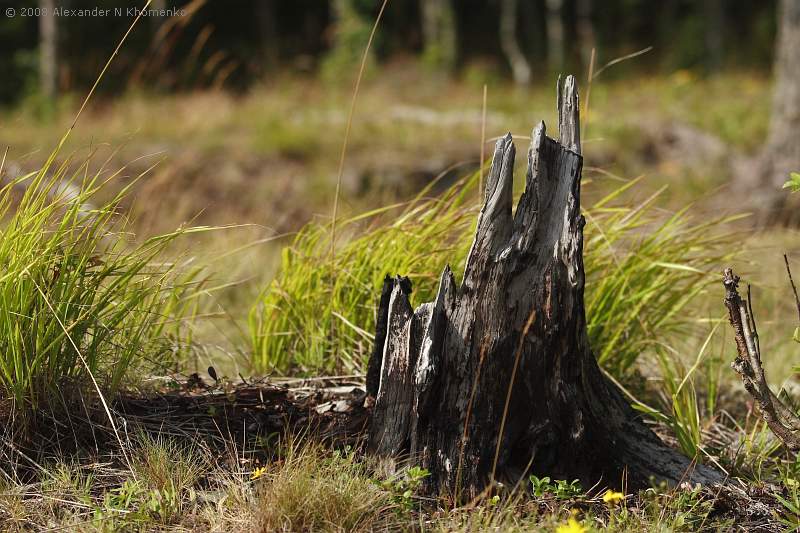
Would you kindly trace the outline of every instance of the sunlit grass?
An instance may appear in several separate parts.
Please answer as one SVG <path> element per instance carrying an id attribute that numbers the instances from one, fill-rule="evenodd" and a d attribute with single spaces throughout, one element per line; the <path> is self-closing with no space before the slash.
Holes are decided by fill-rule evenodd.
<path id="1" fill-rule="evenodd" d="M 337 230 L 343 237 L 334 257 L 330 256 L 330 226 L 312 222 L 299 232 L 292 244 L 283 250 L 281 268 L 273 281 L 265 289 L 250 313 L 250 326 L 254 367 L 262 371 L 296 369 L 304 372 L 357 371 L 362 368 L 371 349 L 375 317 L 374 305 L 385 275 L 409 275 L 414 285 L 414 301 L 421 302 L 432 297 L 441 270 L 446 263 L 463 264 L 470 242 L 463 237 L 471 233 L 477 208 L 470 193 L 478 179 L 474 175 L 450 188 L 440 197 L 431 197 L 427 188 L 408 204 L 380 209 L 340 222 Z"/>
<path id="2" fill-rule="evenodd" d="M 627 204 L 618 200 L 626 190 L 637 185 L 636 179 L 598 201 L 586 211 L 587 220 L 585 252 L 587 328 L 598 362 L 614 375 L 621 376 L 630 370 L 643 352 L 654 353 L 654 348 L 664 343 L 669 345 L 697 334 L 697 317 L 686 313 L 690 304 L 715 281 L 719 266 L 732 256 L 730 235 L 724 232 L 724 225 L 735 218 L 714 218 L 701 222 L 692 217 L 688 207 L 672 215 L 659 210 L 657 204 L 660 192 L 637 204 Z"/>
<path id="3" fill-rule="evenodd" d="M 99 200 L 115 176 L 89 172 L 90 158 L 73 167 L 68 159 L 58 166 L 51 160 L 37 172 L 19 178 L 0 189 L 0 376 L 0 398 L 11 405 L 11 418 L 24 423 L 28 413 L 46 405 L 57 412 L 71 392 L 80 389 L 113 394 L 123 383 L 131 370 L 153 368 L 174 360 L 175 354 L 167 334 L 178 332 L 181 315 L 190 296 L 192 274 L 184 272 L 166 259 L 165 250 L 184 230 L 157 236 L 137 245 L 126 229 L 126 220 L 120 216 L 122 202 L 131 185 L 122 188 L 107 200 Z"/>
<path id="4" fill-rule="evenodd" d="M 409 275 L 414 287 L 413 300 L 416 304 L 432 299 L 440 272 L 447 263 L 459 274 L 473 236 L 476 211 L 474 196 L 467 193 L 474 188 L 475 177 L 471 177 L 451 187 L 441 198 L 429 198 L 423 193 L 408 204 L 394 217 L 389 209 L 369 213 L 343 222 L 351 237 L 339 247 L 333 263 L 328 253 L 329 226 L 312 222 L 299 233 L 293 244 L 283 250 L 281 269 L 251 311 L 250 320 L 254 366 L 261 371 L 298 372 L 363 371 L 372 347 L 376 306 L 384 275 Z M 724 219 L 695 223 L 686 211 L 666 215 L 655 206 L 659 195 L 629 206 L 621 198 L 634 180 L 584 210 L 587 219 L 584 263 L 586 272 L 586 317 L 591 344 L 601 365 L 619 378 L 629 372 L 643 353 L 653 353 L 655 346 L 697 333 L 696 318 L 687 312 L 690 304 L 712 282 L 714 270 L 729 253 L 720 229 Z"/>

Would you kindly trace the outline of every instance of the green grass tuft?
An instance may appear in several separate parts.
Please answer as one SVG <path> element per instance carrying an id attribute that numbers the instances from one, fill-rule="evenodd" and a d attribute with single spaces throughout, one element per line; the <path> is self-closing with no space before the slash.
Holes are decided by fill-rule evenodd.
<path id="1" fill-rule="evenodd" d="M 694 338 L 697 333 L 697 317 L 688 312 L 691 303 L 715 280 L 715 270 L 729 258 L 728 237 L 720 231 L 722 226 L 733 219 L 718 219 L 697 223 L 690 217 L 688 207 L 674 214 L 665 214 L 655 205 L 663 189 L 642 202 L 632 206 L 619 203 L 620 196 L 639 181 L 633 180 L 595 203 L 585 212 L 587 223 L 585 232 L 584 261 L 586 276 L 585 302 L 589 337 L 599 363 L 614 376 L 621 377 L 632 369 L 642 353 L 653 351 L 664 344 L 673 345 L 686 338 Z"/>
<path id="2" fill-rule="evenodd" d="M 477 208 L 470 193 L 475 187 L 478 175 L 473 175 L 449 188 L 440 197 L 431 198 L 429 186 L 408 203 L 379 209 L 337 223 L 337 234 L 349 236 L 343 244 L 338 244 L 334 258 L 330 254 L 330 226 L 314 222 L 307 224 L 297 235 L 292 244 L 283 250 L 280 271 L 270 285 L 265 288 L 251 312 L 249 321 L 252 343 L 254 368 L 263 371 L 293 371 L 308 372 L 356 371 L 363 368 L 372 346 L 375 317 L 375 300 L 386 274 L 410 276 L 414 286 L 413 299 L 418 302 L 433 298 L 443 265 L 449 262 L 462 266 L 471 243 L 465 237 L 473 232 Z"/>
<path id="3" fill-rule="evenodd" d="M 0 189 L 0 375 L 0 403 L 9 403 L 11 417 L 24 425 L 33 411 L 44 406 L 58 411 L 58 402 L 68 403 L 68 392 L 75 387 L 112 393 L 119 388 L 132 368 L 166 363 L 174 357 L 172 346 L 165 344 L 166 333 L 178 331 L 174 326 L 191 291 L 190 277 L 182 277 L 175 264 L 161 261 L 161 254 L 184 230 L 158 236 L 136 245 L 126 230 L 126 221 L 118 215 L 129 186 L 101 202 L 107 184 L 119 173 L 106 177 L 89 173 L 89 158 L 71 172 L 69 159 L 56 168 L 51 159 L 40 171 L 17 179 Z"/>
<path id="4" fill-rule="evenodd" d="M 281 268 L 272 283 L 267 286 L 249 313 L 254 367 L 261 371 L 300 372 L 363 371 L 372 346 L 376 302 L 385 275 L 408 275 L 414 286 L 413 300 L 418 304 L 433 298 L 441 270 L 449 263 L 460 273 L 473 237 L 477 209 L 474 202 L 475 175 L 452 186 L 440 198 L 429 198 L 427 189 L 403 207 L 393 220 L 389 218 L 397 211 L 390 208 L 373 211 L 339 224 L 340 232 L 351 235 L 331 259 L 329 252 L 330 226 L 313 222 L 302 228 L 292 244 L 283 250 Z M 686 210 L 667 216 L 656 207 L 657 194 L 634 206 L 626 206 L 619 198 L 637 182 L 633 180 L 584 210 L 587 221 L 584 264 L 587 276 L 585 297 L 589 337 L 601 365 L 614 375 L 623 376 L 631 370 L 641 354 L 669 341 L 689 335 L 697 321 L 686 309 L 714 278 L 710 274 L 723 260 L 725 239 L 718 230 L 721 219 L 694 225 Z"/>

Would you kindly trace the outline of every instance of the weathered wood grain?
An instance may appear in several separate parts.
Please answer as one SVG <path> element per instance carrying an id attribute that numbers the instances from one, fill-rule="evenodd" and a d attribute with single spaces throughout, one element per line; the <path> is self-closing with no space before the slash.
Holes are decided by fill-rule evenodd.
<path id="1" fill-rule="evenodd" d="M 513 485 L 534 473 L 560 479 L 579 479 L 588 487 L 599 481 L 610 486 L 647 487 L 652 477 L 674 483 L 686 479 L 707 483 L 721 480 L 719 473 L 704 466 L 694 468 L 690 460 L 664 445 L 638 417 L 616 387 L 604 377 L 589 347 L 584 307 L 583 218 L 580 209 L 581 150 L 578 93 L 573 76 L 558 84 L 559 142 L 547 136 L 544 122 L 532 130 L 524 194 L 512 214 L 515 147 L 510 133 L 497 141 L 476 231 L 460 286 L 448 267 L 443 271 L 436 300 L 413 311 L 400 279 L 391 280 L 391 302 L 383 310 L 387 326 L 380 350 L 376 350 L 369 367 L 381 368 L 369 440 L 372 452 L 387 458 L 404 458 L 431 471 L 428 489 L 472 498 L 494 481 Z"/>

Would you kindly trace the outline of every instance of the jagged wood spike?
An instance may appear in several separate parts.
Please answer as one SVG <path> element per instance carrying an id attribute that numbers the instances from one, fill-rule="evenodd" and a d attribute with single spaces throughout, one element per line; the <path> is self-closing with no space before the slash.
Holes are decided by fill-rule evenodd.
<path id="1" fill-rule="evenodd" d="M 381 374 L 381 368 L 386 338 L 390 299 L 395 286 L 399 286 L 407 295 L 411 293 L 411 281 L 406 277 L 392 277 L 387 274 L 384 279 L 376 317 L 376 330 L 373 349 L 368 365 L 366 379 L 366 391 L 369 396 L 374 397 L 377 395 Z"/>
<path id="2" fill-rule="evenodd" d="M 528 151 L 528 167 L 526 175 L 526 192 L 529 187 L 531 190 L 531 194 L 535 194 L 534 188 L 538 173 L 539 154 L 546 137 L 546 124 L 541 120 L 533 129 L 531 133 L 531 142 Z"/>
<path id="3" fill-rule="evenodd" d="M 377 395 L 380 379 L 382 356 L 386 338 L 388 317 L 388 309 L 394 283 L 394 279 L 387 274 L 384 279 L 378 306 L 376 320 L 376 329 L 372 354 L 368 362 L 366 381 L 366 391 L 368 395 L 373 397 Z"/>
<path id="4" fill-rule="evenodd" d="M 526 180 L 526 189 L 521 198 L 516 212 L 514 226 L 514 244 L 518 250 L 525 253 L 530 252 L 533 247 L 550 249 L 553 254 L 558 254 L 558 248 L 568 245 L 569 232 L 565 233 L 571 220 L 570 215 L 575 208 L 579 209 L 580 181 L 574 177 L 580 175 L 583 160 L 580 155 L 566 148 L 546 135 L 545 125 L 542 121 L 534 130 L 528 156 L 528 170 Z"/>
<path id="5" fill-rule="evenodd" d="M 489 172 L 486 178 L 486 182 L 483 194 L 483 199 L 484 207 L 494 192 L 500 179 L 500 175 L 502 167 L 503 156 L 509 145 L 513 145 L 510 132 L 496 141 L 495 148 Z"/>
<path id="6" fill-rule="evenodd" d="M 564 84 L 562 86 L 560 75 L 557 82 L 558 100 L 559 137 L 561 146 L 581 155 L 580 134 L 579 105 L 579 100 L 575 77 L 571 75 L 566 77 Z"/>
<path id="7" fill-rule="evenodd" d="M 400 452 L 406 443 L 414 394 L 413 380 L 417 351 L 411 331 L 414 313 L 401 283 L 399 279 L 394 282 L 388 307 L 386 338 L 383 351 L 380 378 L 373 421 L 382 430 L 371 434 L 370 448 L 377 453 L 391 456 Z"/>
<path id="8" fill-rule="evenodd" d="M 465 283 L 470 284 L 474 275 L 480 275 L 485 260 L 496 255 L 498 251 L 508 245 L 508 240 L 512 230 L 513 174 L 516 150 L 511 134 L 511 132 L 497 141 L 490 171 L 487 177 L 484 204 L 479 215 L 475 238 L 467 258 L 465 269 Z"/>
<path id="9" fill-rule="evenodd" d="M 533 129 L 531 133 L 531 141 L 527 155 L 528 166 L 526 173 L 525 189 L 520 199 L 514 218 L 514 229 L 513 244 L 518 249 L 526 248 L 529 239 L 528 235 L 534 227 L 538 210 L 537 200 L 538 202 L 537 184 L 541 179 L 542 170 L 539 165 L 540 155 L 543 145 L 546 140 L 546 124 L 541 120 Z"/>
<path id="10" fill-rule="evenodd" d="M 442 273 L 436 298 L 431 309 L 430 318 L 427 323 L 421 338 L 419 355 L 415 371 L 415 388 L 417 395 L 415 402 L 415 410 L 418 412 L 425 411 L 431 387 L 435 381 L 436 374 L 439 368 L 439 357 L 441 350 L 441 332 L 447 310 L 451 307 L 455 285 L 455 279 L 448 264 Z"/>

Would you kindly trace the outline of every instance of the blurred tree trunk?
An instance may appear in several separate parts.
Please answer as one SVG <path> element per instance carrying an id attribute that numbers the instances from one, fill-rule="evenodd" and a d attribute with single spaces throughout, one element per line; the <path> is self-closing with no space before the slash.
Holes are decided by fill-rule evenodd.
<path id="1" fill-rule="evenodd" d="M 275 22 L 275 4 L 274 0 L 260 0 L 256 4 L 255 11 L 259 32 L 259 38 L 261 46 L 262 64 L 265 70 L 269 70 L 275 67 L 278 62 L 278 33 L 277 26 Z"/>
<path id="2" fill-rule="evenodd" d="M 591 53 L 595 46 L 595 35 L 594 28 L 591 16 L 592 14 L 592 0 L 577 0 L 576 11 L 577 9 L 577 30 L 580 49 L 581 61 L 585 70 L 588 71 L 591 60 Z"/>
<path id="3" fill-rule="evenodd" d="M 723 33 L 725 26 L 725 12 L 722 4 L 722 0 L 706 0 L 704 3 L 706 22 L 707 20 L 705 36 L 707 55 L 707 63 L 710 71 L 718 71 L 722 65 L 723 59 Z"/>
<path id="4" fill-rule="evenodd" d="M 153 0 L 151 4 L 150 9 L 159 13 L 163 12 L 166 8 L 166 0 Z M 163 23 L 164 17 L 160 15 L 150 17 L 153 31 L 156 32 Z"/>
<path id="5" fill-rule="evenodd" d="M 56 18 L 53 12 L 56 6 L 54 0 L 40 0 L 39 5 L 43 13 L 39 18 L 39 66 L 40 88 L 43 95 L 51 101 L 56 97 L 57 85 L 57 42 L 58 38 Z"/>
<path id="6" fill-rule="evenodd" d="M 781 0 L 778 9 L 778 30 L 775 53 L 773 98 L 770 125 L 766 143 L 760 154 L 737 170 L 734 186 L 750 194 L 756 208 L 761 214 L 761 221 L 768 223 L 800 223 L 800 210 L 795 201 L 790 202 L 789 196 L 782 188 L 790 172 L 800 170 L 800 0 Z"/>
<path id="7" fill-rule="evenodd" d="M 779 10 L 779 26 L 775 58 L 774 75 L 775 80 L 770 127 L 766 148 L 772 163 L 772 177 L 767 177 L 768 183 L 779 187 L 786 181 L 789 171 L 800 171 L 800 77 L 800 13 L 800 0 L 781 0 Z"/>
<path id="8" fill-rule="evenodd" d="M 371 24 L 361 13 L 355 0 L 331 0 L 331 7 L 332 28 L 331 37 L 331 46 L 321 65 L 321 77 L 328 81 L 339 81 L 350 78 L 356 70 L 361 58 L 370 33 Z"/>
<path id="9" fill-rule="evenodd" d="M 517 32 L 517 18 L 518 0 L 501 0 L 500 9 L 500 41 L 502 49 L 511 67 L 514 81 L 520 85 L 529 85 L 531 78 L 531 69 L 527 60 L 520 47 Z"/>
<path id="10" fill-rule="evenodd" d="M 562 19 L 562 12 L 563 0 L 546 0 L 547 16 L 547 26 L 546 30 L 547 36 L 547 45 L 548 65 L 551 70 L 555 71 L 563 69 L 564 53 L 564 27 Z"/>
<path id="11" fill-rule="evenodd" d="M 423 55 L 425 62 L 432 66 L 450 71 L 455 67 L 457 56 L 457 46 L 455 20 L 455 13 L 450 0 L 421 0 L 422 27 L 424 43 L 424 50 Z"/>

